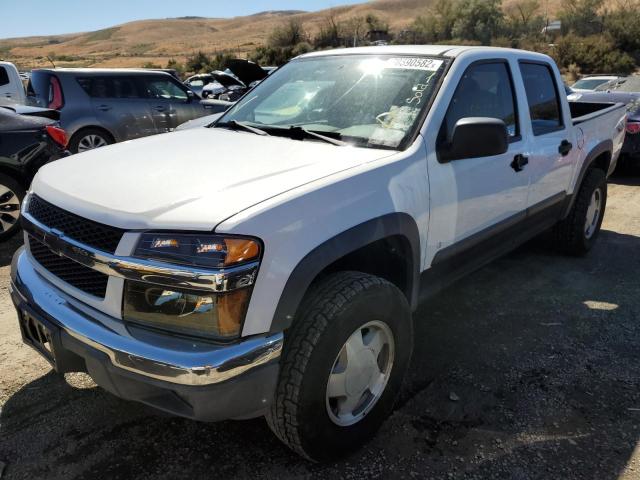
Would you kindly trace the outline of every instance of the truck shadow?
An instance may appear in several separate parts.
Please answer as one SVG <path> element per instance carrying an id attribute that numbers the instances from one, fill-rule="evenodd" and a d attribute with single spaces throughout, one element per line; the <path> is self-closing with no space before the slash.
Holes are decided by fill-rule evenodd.
<path id="1" fill-rule="evenodd" d="M 640 238 L 602 230 L 600 241 L 587 258 L 569 258 L 554 254 L 537 240 L 462 280 L 420 308 L 414 316 L 416 340 L 412 365 L 395 411 L 372 442 L 344 461 L 316 466 L 300 459 L 279 443 L 262 420 L 205 424 L 165 416 L 142 405 L 123 401 L 90 384 L 78 374 L 66 380 L 50 372 L 21 388 L 8 399 L 0 415 L 0 461 L 6 461 L 8 477 L 125 478 L 196 478 L 214 473 L 219 477 L 344 478 L 397 477 L 506 478 L 581 478 L 617 479 L 628 464 L 640 439 L 640 396 L 640 373 L 638 307 L 640 256 Z"/>
<path id="2" fill-rule="evenodd" d="M 636 186 L 640 186 L 640 167 L 636 166 L 633 168 L 629 168 L 622 172 L 616 172 L 608 179 L 608 183 L 613 184 L 619 185 Z"/>

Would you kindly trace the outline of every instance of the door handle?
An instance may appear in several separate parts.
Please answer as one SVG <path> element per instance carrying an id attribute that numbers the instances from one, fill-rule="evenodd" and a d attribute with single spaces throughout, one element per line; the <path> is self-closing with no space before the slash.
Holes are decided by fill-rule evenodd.
<path id="1" fill-rule="evenodd" d="M 112 109 L 112 107 L 108 105 L 100 105 L 96 108 L 101 111 L 108 111 Z"/>
<path id="2" fill-rule="evenodd" d="M 519 172 L 523 170 L 524 168 L 528 163 L 528 157 L 522 154 L 516 154 L 513 160 L 510 165 L 513 168 L 515 172 Z"/>
<path id="3" fill-rule="evenodd" d="M 572 150 L 573 146 L 569 141 L 565 139 L 560 144 L 558 148 L 558 152 L 563 156 L 567 156 L 571 150 Z"/>
<path id="4" fill-rule="evenodd" d="M 163 106 L 155 106 L 153 107 L 155 111 L 162 112 L 166 111 L 166 108 Z"/>

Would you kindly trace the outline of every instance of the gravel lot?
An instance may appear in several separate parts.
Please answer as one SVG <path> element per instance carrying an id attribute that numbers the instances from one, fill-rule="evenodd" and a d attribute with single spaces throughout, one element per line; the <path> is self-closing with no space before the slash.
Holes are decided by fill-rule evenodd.
<path id="1" fill-rule="evenodd" d="M 457 283 L 416 312 L 416 345 L 413 364 L 395 412 L 374 440 L 361 451 L 339 463 L 322 465 L 306 463 L 277 442 L 262 419 L 209 425 L 165 416 L 144 406 L 119 400 L 99 388 L 84 374 L 57 376 L 37 354 L 22 344 L 8 292 L 10 254 L 21 244 L 18 238 L 0 247 L 0 461 L 5 464 L 2 478 L 198 478 L 202 477 L 335 478 L 364 478 L 621 479 L 640 479 L 640 178 L 614 178 L 609 191 L 609 203 L 599 243 L 586 259 L 566 258 L 553 253 L 541 238 Z"/>

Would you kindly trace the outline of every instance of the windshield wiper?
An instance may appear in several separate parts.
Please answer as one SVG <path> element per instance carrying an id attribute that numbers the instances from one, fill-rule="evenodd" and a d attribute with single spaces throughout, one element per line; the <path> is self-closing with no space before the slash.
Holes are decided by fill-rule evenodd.
<path id="1" fill-rule="evenodd" d="M 252 133 L 263 136 L 268 136 L 269 134 L 265 131 L 242 122 L 234 120 L 228 120 L 230 121 L 215 124 L 215 127 L 229 128 L 230 127 L 235 130 L 239 129 L 243 129 Z"/>
<path id="2" fill-rule="evenodd" d="M 291 126 L 290 129 L 291 131 L 300 132 L 313 137 L 334 145 L 341 146 L 345 146 L 349 144 L 339 139 L 330 137 L 316 132 L 311 130 L 306 129 L 300 126 Z"/>
<path id="3" fill-rule="evenodd" d="M 337 138 L 333 138 L 305 128 L 297 125 L 292 125 L 288 127 L 281 127 L 269 126 L 280 133 L 278 134 L 287 134 L 288 132 L 290 138 L 302 140 L 305 137 L 312 137 L 337 146 L 345 146 L 349 144 Z M 336 133 L 335 136 L 341 137 L 340 133 Z"/>

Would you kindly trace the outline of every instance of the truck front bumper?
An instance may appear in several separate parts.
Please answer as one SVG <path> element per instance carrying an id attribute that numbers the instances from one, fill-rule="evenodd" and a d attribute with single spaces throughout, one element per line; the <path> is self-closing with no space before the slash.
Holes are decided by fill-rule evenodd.
<path id="1" fill-rule="evenodd" d="M 173 337 L 144 330 L 128 328 L 120 321 L 107 316 L 69 296 L 48 281 L 36 271 L 24 249 L 19 249 L 12 261 L 10 293 L 18 314 L 23 341 L 44 356 L 58 372 L 85 371 L 102 387 L 121 398 L 138 401 L 173 414 L 204 421 L 215 421 L 233 418 L 248 418 L 261 415 L 273 398 L 279 371 L 279 360 L 283 343 L 283 334 L 251 337 L 232 344 L 220 345 Z"/>

